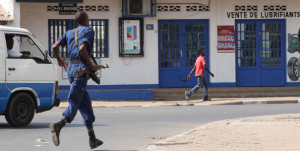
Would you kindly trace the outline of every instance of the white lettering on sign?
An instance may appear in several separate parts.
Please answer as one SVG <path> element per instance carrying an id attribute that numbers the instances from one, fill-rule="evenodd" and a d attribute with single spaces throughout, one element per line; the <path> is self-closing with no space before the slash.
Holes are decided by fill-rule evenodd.
<path id="1" fill-rule="evenodd" d="M 233 43 L 218 43 L 218 48 L 220 49 L 229 48 L 234 49 L 235 48 L 235 44 Z"/>
<path id="2" fill-rule="evenodd" d="M 234 42 L 234 36 L 231 36 L 227 35 L 225 36 L 218 36 L 218 41 L 230 42 Z"/>
<path id="3" fill-rule="evenodd" d="M 261 11 L 258 10 L 258 6 L 235 6 L 235 11 L 233 12 L 226 12 L 226 14 L 227 18 L 238 19 L 248 19 L 267 18 L 300 18 L 300 11 L 287 11 L 287 9 L 285 5 L 279 6 L 270 6 L 266 5 L 262 7 L 264 9 Z"/>

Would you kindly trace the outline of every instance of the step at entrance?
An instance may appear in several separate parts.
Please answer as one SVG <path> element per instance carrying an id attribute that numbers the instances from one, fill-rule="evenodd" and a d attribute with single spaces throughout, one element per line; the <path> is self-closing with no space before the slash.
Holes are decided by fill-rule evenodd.
<path id="1" fill-rule="evenodd" d="M 209 88 L 208 92 L 209 96 L 209 97 L 216 98 L 235 98 L 242 97 L 240 98 L 247 97 L 245 98 L 256 97 L 278 97 L 299 96 L 300 99 L 300 87 L 237 87 L 233 88 Z M 155 96 L 155 100 L 158 101 L 166 101 L 181 100 L 185 100 L 184 92 L 189 90 L 192 88 L 168 88 L 164 89 L 160 88 L 162 89 L 154 89 Z M 193 100 L 202 99 L 203 93 L 203 89 L 201 88 L 189 99 Z"/>

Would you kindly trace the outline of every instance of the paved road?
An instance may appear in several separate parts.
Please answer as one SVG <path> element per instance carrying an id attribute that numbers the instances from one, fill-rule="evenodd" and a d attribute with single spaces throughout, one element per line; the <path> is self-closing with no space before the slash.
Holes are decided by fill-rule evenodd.
<path id="1" fill-rule="evenodd" d="M 96 119 L 95 126 L 96 135 L 106 143 L 97 149 L 100 151 L 141 151 L 145 149 L 147 145 L 157 141 L 158 138 L 165 138 L 188 130 L 210 122 L 226 119 L 254 116 L 276 114 L 299 113 L 300 109 L 300 104 L 288 104 L 266 105 L 263 104 L 259 105 L 230 105 L 208 106 L 175 106 L 153 107 L 135 107 L 113 108 L 95 108 Z M 25 128 L 12 128 L 7 125 L 3 116 L 0 119 L 0 150 L 11 151 L 33 151 L 37 150 L 50 151 L 54 150 L 65 151 L 80 151 L 89 150 L 87 133 L 85 128 L 82 124 L 82 119 L 80 115 L 76 118 L 74 122 L 63 129 L 61 135 L 61 146 L 55 147 L 52 143 L 50 133 L 48 129 L 49 123 L 57 121 L 64 109 L 56 108 L 50 111 L 36 115 L 31 124 Z M 36 141 L 40 139 L 43 141 Z"/>

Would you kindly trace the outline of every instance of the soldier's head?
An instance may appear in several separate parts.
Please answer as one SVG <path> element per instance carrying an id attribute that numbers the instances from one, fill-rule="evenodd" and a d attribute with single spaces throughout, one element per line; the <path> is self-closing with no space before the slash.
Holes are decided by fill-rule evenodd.
<path id="1" fill-rule="evenodd" d="M 76 22 L 80 25 L 89 26 L 89 18 L 86 12 L 80 11 L 81 12 L 77 12 L 75 15 L 75 18 Z"/>
<path id="2" fill-rule="evenodd" d="M 205 55 L 205 51 L 203 49 L 199 49 L 198 54 L 204 57 Z"/>

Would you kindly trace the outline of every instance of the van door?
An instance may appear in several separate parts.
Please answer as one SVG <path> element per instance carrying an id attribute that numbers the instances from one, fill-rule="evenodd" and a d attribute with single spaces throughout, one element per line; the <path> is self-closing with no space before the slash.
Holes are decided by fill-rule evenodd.
<path id="1" fill-rule="evenodd" d="M 0 114 L 3 114 L 5 112 L 8 100 L 8 97 L 10 94 L 8 90 L 5 85 L 5 70 L 6 72 L 5 64 L 5 60 L 7 55 L 6 51 L 6 47 L 4 35 L 2 31 L 0 31 Z"/>
<path id="2" fill-rule="evenodd" d="M 11 56 L 9 52 L 6 61 L 6 80 L 7 86 L 10 90 L 19 89 L 30 89 L 35 91 L 39 98 L 39 106 L 46 106 L 51 105 L 53 99 L 52 97 L 54 92 L 55 82 L 55 75 L 54 66 L 49 58 L 45 58 L 45 54 L 44 53 L 35 39 L 31 37 L 31 35 L 26 33 L 22 34 L 16 33 L 5 33 L 6 40 L 12 37 L 13 41 L 13 46 L 10 50 L 17 54 L 21 54 L 25 52 L 25 51 L 30 52 L 29 56 L 24 55 L 21 57 L 17 57 L 17 55 Z"/>

